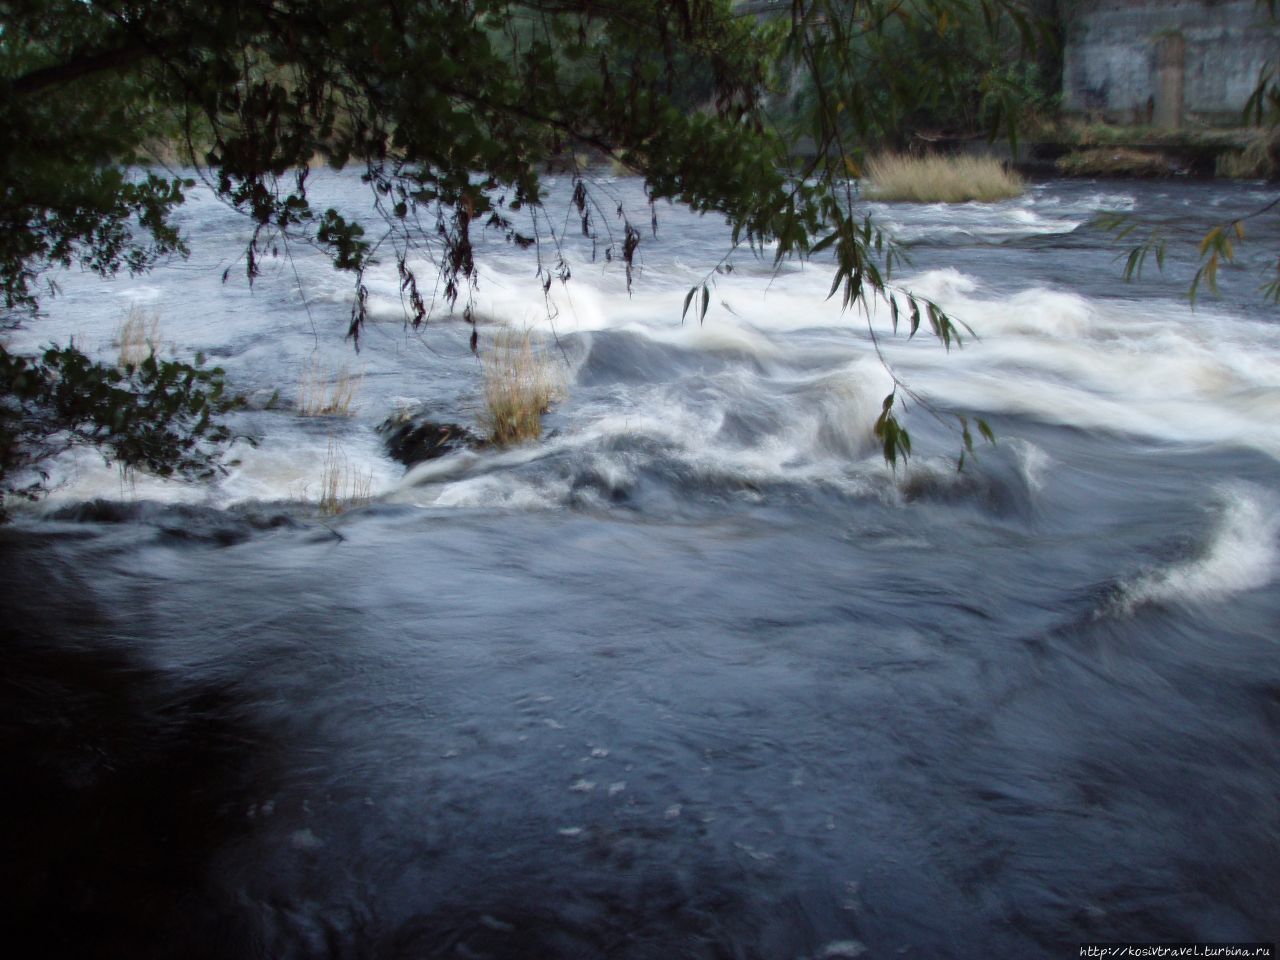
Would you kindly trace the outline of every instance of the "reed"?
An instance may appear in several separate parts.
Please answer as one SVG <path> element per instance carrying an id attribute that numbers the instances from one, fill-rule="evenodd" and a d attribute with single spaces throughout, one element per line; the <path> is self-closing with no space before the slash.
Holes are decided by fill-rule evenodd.
<path id="1" fill-rule="evenodd" d="M 866 165 L 867 180 L 863 190 L 869 198 L 877 200 L 928 203 L 959 203 L 973 201 L 992 202 L 1022 195 L 1025 188 L 1023 179 L 994 158 L 969 156 L 912 155 L 889 153 L 872 158 Z"/>
<path id="2" fill-rule="evenodd" d="M 363 382 L 363 374 L 352 374 L 345 365 L 334 371 L 329 371 L 322 367 L 318 361 L 313 359 L 309 365 L 303 369 L 299 382 L 297 412 L 302 416 L 351 416 L 353 403 Z"/>
<path id="3" fill-rule="evenodd" d="M 148 311 L 136 305 L 132 305 L 118 330 L 116 340 L 119 349 L 118 358 L 118 366 L 122 368 L 137 366 L 150 355 L 158 351 L 160 344 L 160 317 L 157 310 Z"/>
<path id="4" fill-rule="evenodd" d="M 330 435 L 322 468 L 320 497 L 318 503 L 319 510 L 323 515 L 333 516 L 353 507 L 366 505 L 372 500 L 372 471 L 364 472 L 352 468 L 340 444 Z"/>
<path id="5" fill-rule="evenodd" d="M 563 391 L 563 382 L 554 363 L 544 350 L 536 348 L 530 333 L 502 330 L 496 334 L 482 356 L 486 408 L 483 420 L 491 442 L 499 446 L 508 446 L 540 439 L 542 430 L 542 417 Z"/>

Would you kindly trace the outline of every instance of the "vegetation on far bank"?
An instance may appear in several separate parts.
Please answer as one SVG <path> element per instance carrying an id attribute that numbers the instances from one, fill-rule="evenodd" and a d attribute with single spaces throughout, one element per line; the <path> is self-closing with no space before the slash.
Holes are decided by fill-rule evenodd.
<path id="1" fill-rule="evenodd" d="M 1058 159 L 1055 165 L 1060 174 L 1070 177 L 1118 177 L 1151 178 L 1169 176 L 1179 173 L 1179 168 L 1167 155 L 1158 152 L 1122 147 L 1106 147 L 1074 151 Z"/>
<path id="2" fill-rule="evenodd" d="M 1125 126 L 1065 120 L 1034 131 L 1035 141 L 1068 147 L 1068 152 L 1056 163 L 1057 169 L 1065 176 L 1159 177 L 1185 174 L 1190 167 L 1200 174 L 1229 179 L 1262 179 L 1275 177 L 1280 171 L 1280 132 L 1277 128 L 1241 127 L 1226 128 L 1188 127 L 1170 130 L 1147 126 Z"/>

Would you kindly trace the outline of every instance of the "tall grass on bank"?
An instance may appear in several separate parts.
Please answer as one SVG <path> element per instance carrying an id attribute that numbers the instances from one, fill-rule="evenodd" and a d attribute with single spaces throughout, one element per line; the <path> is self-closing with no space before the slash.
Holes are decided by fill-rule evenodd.
<path id="1" fill-rule="evenodd" d="M 1246 179 L 1265 178 L 1273 176 L 1277 170 L 1277 158 L 1280 158 L 1280 129 L 1254 131 L 1243 148 L 1235 151 L 1227 151 L 1216 157 L 1215 174 L 1220 177 L 1235 179 Z"/>
<path id="2" fill-rule="evenodd" d="M 928 203 L 959 203 L 973 201 L 992 202 L 1022 195 L 1025 188 L 1023 179 L 994 158 L 967 156 L 917 156 L 889 153 L 872 158 L 866 165 L 867 180 L 864 186 L 865 195 L 874 200 Z"/>
<path id="3" fill-rule="evenodd" d="M 351 467 L 342 446 L 330 435 L 322 468 L 320 495 L 318 505 L 321 513 L 330 516 L 336 515 L 349 508 L 368 504 L 372 498 L 372 471 L 362 472 Z"/>
<path id="4" fill-rule="evenodd" d="M 482 354 L 486 408 L 483 420 L 491 442 L 501 447 L 540 439 L 542 430 L 542 417 L 563 391 L 563 381 L 552 358 L 535 344 L 530 333 L 502 330 L 497 333 Z"/>
<path id="5" fill-rule="evenodd" d="M 148 311 L 134 304 L 122 322 L 117 333 L 117 341 L 119 349 L 118 366 L 122 368 L 138 365 L 154 352 L 158 352 L 160 345 L 160 319 L 158 311 L 152 310 Z"/>
<path id="6" fill-rule="evenodd" d="M 301 373 L 299 384 L 297 411 L 301 416 L 349 416 L 352 411 L 352 405 L 363 381 L 363 374 L 354 375 L 344 366 L 335 371 L 327 371 L 314 359 Z"/>

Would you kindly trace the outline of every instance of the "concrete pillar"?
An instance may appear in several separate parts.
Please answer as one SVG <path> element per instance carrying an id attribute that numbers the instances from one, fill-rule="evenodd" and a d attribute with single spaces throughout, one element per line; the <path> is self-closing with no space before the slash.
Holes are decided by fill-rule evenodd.
<path id="1" fill-rule="evenodd" d="M 1157 36 L 1155 48 L 1155 83 L 1153 121 L 1156 127 L 1175 130 L 1181 126 L 1184 110 L 1185 52 L 1185 41 L 1182 33 L 1174 32 Z"/>

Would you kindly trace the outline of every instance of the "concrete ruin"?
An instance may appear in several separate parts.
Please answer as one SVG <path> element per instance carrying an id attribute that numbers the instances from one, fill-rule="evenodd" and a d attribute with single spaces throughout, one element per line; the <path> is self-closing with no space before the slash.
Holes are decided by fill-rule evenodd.
<path id="1" fill-rule="evenodd" d="M 1243 110 L 1263 71 L 1280 63 L 1280 18 L 1270 18 L 1266 4 L 1248 0 L 1078 0 L 1068 5 L 1063 72 L 1063 109 L 1068 113 L 1117 124 L 1149 124 L 1172 130 L 1188 123 L 1240 125 Z"/>

